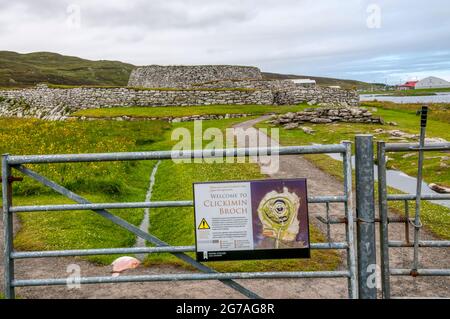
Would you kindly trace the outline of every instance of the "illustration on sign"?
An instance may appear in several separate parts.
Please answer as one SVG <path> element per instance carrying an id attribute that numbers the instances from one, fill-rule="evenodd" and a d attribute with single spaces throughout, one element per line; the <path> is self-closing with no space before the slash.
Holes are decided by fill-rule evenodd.
<path id="1" fill-rule="evenodd" d="M 309 241 L 309 228 L 306 179 L 290 179 L 286 180 L 270 180 L 235 182 L 205 183 L 194 183 L 194 190 L 197 260 L 203 261 L 252 259 L 305 258 L 310 258 Z"/>

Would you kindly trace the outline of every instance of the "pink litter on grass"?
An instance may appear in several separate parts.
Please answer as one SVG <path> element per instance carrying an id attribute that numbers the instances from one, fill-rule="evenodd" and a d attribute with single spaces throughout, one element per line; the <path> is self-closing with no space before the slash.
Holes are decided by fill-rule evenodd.
<path id="1" fill-rule="evenodd" d="M 112 273 L 113 273 L 112 277 L 116 277 L 120 275 L 120 273 L 130 269 L 134 269 L 138 267 L 141 263 L 139 260 L 133 257 L 123 256 L 124 257 L 120 257 L 113 261 L 112 265 L 113 267 Z"/>

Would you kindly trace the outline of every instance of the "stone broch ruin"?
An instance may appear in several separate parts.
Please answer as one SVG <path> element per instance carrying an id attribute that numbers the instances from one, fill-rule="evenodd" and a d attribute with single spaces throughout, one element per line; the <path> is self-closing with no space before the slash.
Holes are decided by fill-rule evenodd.
<path id="1" fill-rule="evenodd" d="M 262 76 L 260 70 L 255 67 L 220 65 L 177 66 L 168 66 L 150 65 L 152 66 L 140 67 L 132 71 L 128 84 L 129 87 L 162 88 L 189 88 L 193 86 L 213 81 L 230 80 L 262 80 Z"/>
<path id="2" fill-rule="evenodd" d="M 114 88 L 100 87 L 55 88 L 41 84 L 33 88 L 0 90 L 0 115 L 5 116 L 32 117 L 53 120 L 60 120 L 65 119 L 75 112 L 81 109 L 142 106 L 149 107 L 203 105 L 291 105 L 303 103 L 351 107 L 359 105 L 359 97 L 356 91 L 325 87 L 304 87 L 289 80 L 264 80 L 260 70 L 255 67 L 219 65 L 201 66 L 153 66 L 138 67 L 133 71 L 129 80 L 128 87 L 120 87 Z"/>

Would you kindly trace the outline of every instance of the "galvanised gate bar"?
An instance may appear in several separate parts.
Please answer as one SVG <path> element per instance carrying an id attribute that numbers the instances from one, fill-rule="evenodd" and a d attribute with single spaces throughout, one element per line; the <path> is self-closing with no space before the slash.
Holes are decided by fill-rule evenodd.
<path id="1" fill-rule="evenodd" d="M 343 142 L 343 144 L 263 148 L 255 148 L 187 151 L 177 152 L 168 151 L 152 152 L 54 155 L 42 155 L 20 156 L 3 155 L 2 164 L 3 205 L 5 248 L 5 278 L 5 298 L 15 298 L 15 287 L 55 285 L 66 285 L 68 279 L 27 279 L 15 278 L 14 263 L 15 259 L 73 256 L 150 253 L 170 253 L 193 266 L 201 272 L 197 274 L 170 274 L 114 277 L 80 277 L 80 284 L 192 280 L 219 280 L 249 298 L 259 298 L 261 297 L 233 280 L 238 279 L 277 278 L 347 278 L 349 298 L 358 298 L 357 274 L 354 237 L 354 227 L 352 199 L 352 181 L 351 142 Z M 23 165 L 30 164 L 119 161 L 156 160 L 256 156 L 261 155 L 286 155 L 333 153 L 342 154 L 344 175 L 343 195 L 315 196 L 308 198 L 309 203 L 324 203 L 327 207 L 327 214 L 330 203 L 343 203 L 345 214 L 346 240 L 342 242 L 311 243 L 311 249 L 333 249 L 346 250 L 347 260 L 347 270 L 304 272 L 299 271 L 283 272 L 219 273 L 205 265 L 198 262 L 186 253 L 195 251 L 195 246 L 172 246 L 109 212 L 108 209 L 171 207 L 193 207 L 193 201 L 138 202 L 118 203 L 93 203 Z M 15 251 L 13 245 L 13 214 L 21 212 L 25 213 L 70 211 L 91 210 L 149 242 L 156 247 L 99 249 L 23 252 Z M 12 169 L 18 170 L 26 176 L 43 184 L 77 203 L 72 205 L 12 206 Z"/>
<path id="2" fill-rule="evenodd" d="M 378 142 L 377 146 L 378 168 L 379 211 L 380 213 L 380 240 L 382 289 L 383 298 L 391 298 L 390 280 L 390 276 L 450 276 L 450 268 L 444 269 L 423 269 L 419 268 L 419 248 L 429 247 L 440 248 L 446 248 L 450 247 L 450 241 L 436 240 L 432 240 L 426 241 L 420 240 L 420 232 L 422 225 L 420 218 L 420 204 L 421 200 L 435 201 L 440 200 L 450 200 L 450 194 L 438 195 L 424 195 L 402 194 L 388 195 L 386 176 L 386 152 L 417 152 L 421 153 L 425 152 L 450 150 L 450 143 L 439 143 L 423 145 L 406 143 L 388 144 L 384 142 Z M 389 248 L 413 248 L 414 252 L 413 258 L 410 269 L 400 269 L 390 268 L 389 257 Z M 389 240 L 388 225 L 393 222 L 405 223 L 405 241 L 393 241 Z M 403 201 L 405 209 L 403 218 L 388 217 L 388 201 Z M 410 218 L 408 201 L 416 201 L 416 210 L 414 216 Z M 411 242 L 409 231 L 411 226 L 415 235 Z M 419 156 L 419 167 L 421 167 L 423 156 Z M 420 184 L 422 181 L 420 170 L 418 178 Z"/>

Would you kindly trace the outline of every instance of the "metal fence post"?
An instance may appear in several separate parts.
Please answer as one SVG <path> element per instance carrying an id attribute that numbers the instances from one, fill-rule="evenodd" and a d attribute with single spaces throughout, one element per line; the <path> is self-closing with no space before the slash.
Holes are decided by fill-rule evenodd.
<path id="1" fill-rule="evenodd" d="M 378 196 L 380 224 L 380 248 L 382 292 L 383 299 L 389 299 L 390 295 L 389 250 L 388 211 L 387 192 L 386 167 L 385 142 L 378 142 L 377 145 L 378 175 Z M 406 209 L 408 208 L 408 204 L 406 200 Z M 407 220 L 406 225 L 410 222 Z"/>
<path id="2" fill-rule="evenodd" d="M 14 288 L 11 284 L 14 278 L 14 261 L 11 257 L 11 253 L 13 248 L 13 217 L 9 210 L 11 205 L 12 191 L 11 168 L 8 163 L 8 154 L 4 154 L 2 157 L 2 185 L 3 217 L 4 239 L 4 292 L 5 298 L 10 299 L 15 298 Z"/>
<path id="3" fill-rule="evenodd" d="M 353 208 L 352 176 L 352 144 L 348 141 L 343 141 L 346 149 L 343 155 L 344 181 L 344 193 L 346 197 L 345 208 L 345 214 L 347 219 L 346 228 L 346 239 L 348 244 L 347 255 L 347 266 L 349 270 L 350 276 L 348 280 L 349 294 L 349 299 L 354 299 L 358 298 L 358 292 L 356 264 L 356 258 L 354 238 Z"/>
<path id="4" fill-rule="evenodd" d="M 426 126 L 427 124 L 428 106 L 423 106 L 420 112 L 421 116 L 421 125 L 419 141 L 419 147 L 418 170 L 417 177 L 416 200 L 415 210 L 414 225 L 414 250 L 412 274 L 416 274 L 419 267 L 419 238 L 421 226 L 422 225 L 420 217 L 421 209 L 421 203 L 422 187 L 423 179 L 422 181 L 423 169 L 424 153 L 423 149 L 425 145 Z"/>
<path id="5" fill-rule="evenodd" d="M 356 172 L 356 204 L 357 226 L 357 242 L 358 264 L 358 284 L 359 298 L 364 299 L 377 299 L 376 276 L 377 267 L 376 262 L 375 215 L 374 182 L 374 170 L 373 137 L 370 135 L 357 135 L 355 144 L 356 152 L 355 166 Z"/>

